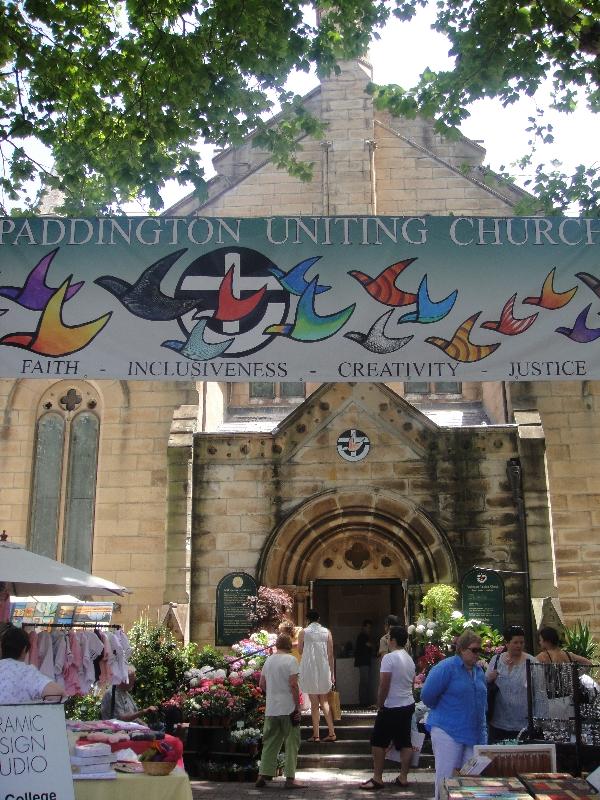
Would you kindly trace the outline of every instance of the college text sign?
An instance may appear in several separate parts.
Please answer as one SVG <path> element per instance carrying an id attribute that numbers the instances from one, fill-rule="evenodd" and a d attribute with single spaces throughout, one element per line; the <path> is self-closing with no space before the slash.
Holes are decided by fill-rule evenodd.
<path id="1" fill-rule="evenodd" d="M 185 218 L 0 218 L 0 377 L 57 377 L 237 381 L 342 381 L 583 380 L 600 378 L 600 259 L 600 220 L 571 218 L 365 217 Z"/>

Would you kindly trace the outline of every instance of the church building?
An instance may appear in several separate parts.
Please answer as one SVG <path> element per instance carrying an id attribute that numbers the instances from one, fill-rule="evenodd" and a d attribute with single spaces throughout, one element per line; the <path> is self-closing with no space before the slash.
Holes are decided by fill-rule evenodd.
<path id="1" fill-rule="evenodd" d="M 234 573 L 250 575 L 260 585 L 286 588 L 294 599 L 296 620 L 302 624 L 308 604 L 316 605 L 340 644 L 354 637 L 364 616 L 380 621 L 392 611 L 414 621 L 424 592 L 438 582 L 460 586 L 473 569 L 498 571 L 504 588 L 504 620 L 511 624 L 540 622 L 543 598 L 550 598 L 567 623 L 582 619 L 600 634 L 600 477 L 600 435 L 595 415 L 596 381 L 461 383 L 447 379 L 453 376 L 414 374 L 402 382 L 321 384 L 273 382 L 111 381 L 59 378 L 0 380 L 2 424 L 0 509 L 10 540 L 127 586 L 133 593 L 122 600 L 114 620 L 128 625 L 141 614 L 170 622 L 185 639 L 214 643 L 219 581 Z M 343 62 L 340 74 L 323 80 L 306 98 L 306 106 L 326 124 L 326 140 L 302 139 L 300 157 L 314 165 L 312 181 L 302 182 L 275 167 L 267 153 L 247 142 L 217 154 L 207 200 L 186 197 L 167 211 L 166 216 L 231 217 L 310 216 L 510 216 L 523 193 L 483 169 L 484 148 L 467 138 L 447 141 L 424 119 L 405 120 L 376 109 L 365 87 L 372 76 L 366 60 Z"/>

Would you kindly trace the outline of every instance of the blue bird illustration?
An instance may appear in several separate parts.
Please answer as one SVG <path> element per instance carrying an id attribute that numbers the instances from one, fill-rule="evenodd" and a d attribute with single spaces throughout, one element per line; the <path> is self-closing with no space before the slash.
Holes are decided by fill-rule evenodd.
<path id="1" fill-rule="evenodd" d="M 191 360 L 202 361 L 218 357 L 227 350 L 234 340 L 234 338 L 229 338 L 222 342 L 213 344 L 206 342 L 204 338 L 204 333 L 208 320 L 204 317 L 193 328 L 186 342 L 175 340 L 165 340 L 161 345 L 180 353 L 182 355 Z"/>
<path id="2" fill-rule="evenodd" d="M 390 309 L 377 319 L 366 334 L 364 333 L 353 331 L 345 333 L 344 337 L 350 340 L 355 341 L 371 352 L 381 354 L 386 354 L 394 352 L 400 349 L 407 344 L 410 340 L 414 338 L 412 335 L 405 337 L 391 337 L 386 335 L 384 330 L 389 320 L 395 309 Z"/>
<path id="3" fill-rule="evenodd" d="M 600 337 L 600 328 L 589 328 L 586 324 L 587 317 L 591 307 L 590 303 L 579 314 L 572 328 L 564 327 L 560 327 L 555 330 L 575 342 L 583 344 L 596 340 Z"/>
<path id="4" fill-rule="evenodd" d="M 280 268 L 274 265 L 270 267 L 268 271 L 271 272 L 285 289 L 292 294 L 301 296 L 310 283 L 306 279 L 306 273 L 322 256 L 316 256 L 304 260 L 300 262 L 287 273 L 283 272 Z M 317 294 L 328 291 L 332 287 L 325 285 L 317 285 L 315 292 Z"/>
<path id="5" fill-rule="evenodd" d="M 321 341 L 334 335 L 348 320 L 354 311 L 356 303 L 338 312 L 329 315 L 321 316 L 315 312 L 314 303 L 318 282 L 317 275 L 308 285 L 298 301 L 294 323 L 272 325 L 266 328 L 264 333 L 285 336 L 293 340 L 309 342 Z"/>
<path id="6" fill-rule="evenodd" d="M 436 322 L 442 319 L 449 314 L 455 302 L 458 295 L 458 290 L 454 291 L 444 299 L 438 302 L 433 302 L 430 298 L 427 285 L 427 275 L 425 275 L 420 283 L 417 294 L 417 310 L 401 316 L 398 322 L 416 322 L 424 324 L 428 324 Z"/>

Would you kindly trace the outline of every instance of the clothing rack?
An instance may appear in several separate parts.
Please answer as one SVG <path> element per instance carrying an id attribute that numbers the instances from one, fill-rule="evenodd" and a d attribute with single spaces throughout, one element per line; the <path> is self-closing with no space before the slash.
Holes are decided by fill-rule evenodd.
<path id="1" fill-rule="evenodd" d="M 80 629 L 120 629 L 123 627 L 119 624 L 99 623 L 54 623 L 32 622 L 27 622 L 23 621 L 21 627 L 59 628 Z"/>

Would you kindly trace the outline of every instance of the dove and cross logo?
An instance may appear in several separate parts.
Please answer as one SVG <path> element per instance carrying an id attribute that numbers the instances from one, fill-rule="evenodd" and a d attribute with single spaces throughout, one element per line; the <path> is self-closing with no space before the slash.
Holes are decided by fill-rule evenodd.
<path id="1" fill-rule="evenodd" d="M 238 246 L 216 248 L 192 259 L 187 248 L 180 248 L 151 262 L 133 281 L 106 273 L 88 282 L 73 277 L 53 278 L 60 247 L 43 254 L 20 285 L 0 285 L 0 313 L 5 331 L 13 307 L 40 315 L 29 330 L 12 329 L 0 337 L 0 345 L 19 348 L 40 355 L 59 358 L 85 349 L 122 315 L 121 310 L 141 319 L 165 326 L 160 346 L 190 360 L 205 361 L 217 358 L 239 359 L 258 352 L 278 338 L 306 344 L 322 342 L 339 334 L 362 350 L 380 356 L 397 352 L 417 338 L 420 330 L 428 331 L 451 315 L 457 320 L 450 338 L 432 334 L 421 338 L 421 343 L 440 349 L 449 359 L 466 364 L 481 361 L 502 347 L 503 337 L 520 337 L 536 326 L 541 316 L 567 307 L 578 294 L 591 292 L 600 300 L 600 279 L 587 271 L 574 274 L 581 284 L 561 286 L 554 267 L 546 274 L 537 295 L 519 297 L 518 291 L 500 300 L 495 313 L 477 308 L 459 312 L 460 286 L 440 292 L 435 271 L 424 272 L 417 257 L 398 260 L 372 275 L 362 270 L 347 268 L 336 273 L 326 270 L 322 255 L 307 256 L 287 269 L 256 249 Z M 553 331 L 577 344 L 588 344 L 600 338 L 600 327 L 593 324 L 592 300 L 571 316 L 572 324 L 555 327 Z M 85 310 L 86 282 L 105 291 L 106 307 L 100 308 L 97 288 L 92 306 L 100 313 L 91 320 Z M 386 309 L 365 326 L 350 324 L 359 305 L 364 320 L 366 309 Z M 167 277 L 176 288 L 167 292 L 164 287 Z M 536 306 L 535 313 L 527 313 L 527 307 Z"/>

